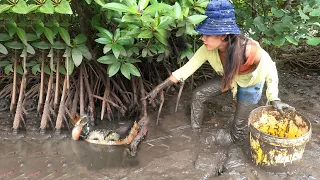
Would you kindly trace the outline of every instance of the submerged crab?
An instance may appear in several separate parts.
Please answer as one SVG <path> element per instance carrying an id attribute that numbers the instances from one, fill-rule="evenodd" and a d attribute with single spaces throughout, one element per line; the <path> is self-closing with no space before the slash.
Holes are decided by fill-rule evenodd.
<path id="1" fill-rule="evenodd" d="M 90 127 L 88 124 L 88 120 L 86 116 L 85 116 L 81 118 L 77 117 L 75 125 L 72 131 L 72 139 L 77 140 L 81 137 L 87 142 L 94 143 L 94 144 L 113 145 L 119 145 L 130 144 L 137 135 L 138 133 L 138 126 L 137 122 L 134 122 L 129 134 L 126 138 L 122 139 L 120 139 L 120 135 L 116 132 L 111 130 L 105 130 L 105 129 L 90 131 Z"/>

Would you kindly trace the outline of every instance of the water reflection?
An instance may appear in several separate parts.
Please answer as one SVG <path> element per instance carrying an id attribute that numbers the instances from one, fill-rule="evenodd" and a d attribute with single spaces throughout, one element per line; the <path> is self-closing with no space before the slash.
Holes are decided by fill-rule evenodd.
<path id="1" fill-rule="evenodd" d="M 77 141 L 71 140 L 71 145 L 72 149 L 81 165 L 87 167 L 88 170 L 98 170 L 106 168 L 116 168 L 131 167 L 139 165 L 139 162 L 137 158 L 130 155 L 127 148 L 123 146 L 111 146 L 91 144 L 83 141 Z"/>

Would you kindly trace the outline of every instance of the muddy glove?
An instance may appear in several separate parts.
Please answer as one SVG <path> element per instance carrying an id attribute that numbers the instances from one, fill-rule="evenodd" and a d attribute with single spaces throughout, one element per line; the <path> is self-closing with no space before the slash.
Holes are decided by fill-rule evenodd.
<path id="1" fill-rule="evenodd" d="M 285 109 L 292 110 L 293 110 L 294 112 L 295 108 L 289 105 L 278 100 L 274 100 L 276 101 L 271 101 L 272 106 L 276 109 L 278 110 L 281 115 L 284 115 L 284 111 Z"/>
<path id="2" fill-rule="evenodd" d="M 144 100 L 150 98 L 150 100 L 153 100 L 161 90 L 165 88 L 174 84 L 176 84 L 168 78 L 167 79 L 158 85 L 150 92 L 144 97 L 140 100 Z"/>

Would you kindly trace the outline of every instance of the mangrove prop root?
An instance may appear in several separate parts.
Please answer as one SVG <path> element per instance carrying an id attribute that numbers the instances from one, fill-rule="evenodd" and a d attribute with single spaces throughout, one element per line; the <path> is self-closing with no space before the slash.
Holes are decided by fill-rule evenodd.
<path id="1" fill-rule="evenodd" d="M 61 129 L 63 118 L 62 120 L 64 113 L 65 115 L 65 113 L 64 109 L 65 110 L 64 106 L 66 93 L 67 85 L 67 79 L 65 76 L 64 80 L 62 93 L 60 101 L 59 109 L 57 118 L 56 123 L 55 129 Z"/>
<path id="2" fill-rule="evenodd" d="M 95 108 L 93 97 L 91 96 L 92 92 L 88 79 L 88 74 L 85 68 L 85 66 L 80 67 L 83 68 L 84 73 L 82 74 L 86 77 L 84 77 L 84 81 L 86 89 L 87 95 L 88 93 L 89 105 L 88 109 L 89 111 L 89 119 L 91 123 L 91 125 L 94 125 L 95 124 L 94 120 Z"/>
<path id="3" fill-rule="evenodd" d="M 161 98 L 161 102 L 158 112 L 156 123 L 156 125 L 158 125 L 160 116 L 164 102 L 164 93 L 162 89 L 161 93 L 161 97 L 159 98 Z"/>
<path id="4" fill-rule="evenodd" d="M 11 98 L 10 111 L 12 115 L 14 110 L 14 109 L 16 105 L 16 94 L 17 88 L 16 90 L 17 86 L 17 71 L 16 73 L 17 65 L 17 61 L 18 61 L 16 57 L 16 54 L 15 56 L 14 65 L 13 80 L 12 94 Z"/>
<path id="5" fill-rule="evenodd" d="M 26 54 L 23 58 L 23 66 L 24 72 L 21 80 L 20 89 L 19 95 L 18 102 L 14 119 L 13 125 L 13 129 L 18 129 L 19 127 L 21 117 L 23 114 L 23 106 L 24 94 L 26 86 L 26 77 L 27 73 L 26 68 Z"/>
<path id="6" fill-rule="evenodd" d="M 84 103 L 85 105 L 84 98 L 84 91 L 83 82 L 84 84 L 83 79 L 83 68 L 80 68 L 80 79 L 79 77 L 80 83 L 80 95 L 79 93 L 80 99 L 80 117 L 84 116 L 85 115 L 84 108 Z"/>
<path id="7" fill-rule="evenodd" d="M 47 119 L 50 113 L 48 112 L 51 110 L 49 110 L 51 95 L 51 90 L 53 75 L 51 71 L 50 75 L 47 89 L 46 98 L 45 102 L 42 116 L 40 125 L 40 129 L 43 131 L 45 131 L 47 124 Z"/>
<path id="8" fill-rule="evenodd" d="M 185 82 L 184 84 L 184 81 L 183 81 L 179 90 L 179 91 L 176 104 L 175 111 L 176 113 L 178 108 L 178 107 L 181 96 Z"/>
<path id="9" fill-rule="evenodd" d="M 57 107 L 58 109 L 59 94 L 59 82 L 60 84 L 59 79 L 59 74 L 60 76 L 59 69 L 59 60 L 56 61 L 58 61 L 56 67 L 57 71 L 56 72 L 56 76 L 55 81 L 56 79 L 55 87 L 54 102 L 54 109 L 56 112 Z M 57 60 L 59 58 L 58 56 Z"/>
<path id="10" fill-rule="evenodd" d="M 142 99 L 142 103 L 141 112 L 142 112 L 144 117 L 147 117 L 147 101 L 145 98 L 143 101 Z M 145 97 L 146 96 L 146 92 L 144 88 L 143 81 L 141 77 L 139 77 L 140 90 L 141 96 L 141 97 Z"/>
<path id="11" fill-rule="evenodd" d="M 44 97 L 43 99 L 44 93 L 43 94 L 44 88 L 44 51 L 42 54 L 43 58 L 42 56 L 41 69 L 41 75 L 39 94 L 39 98 L 38 102 L 37 113 L 40 114 L 42 113 L 43 105 L 43 101 Z"/>
<path id="12" fill-rule="evenodd" d="M 148 117 L 144 116 L 145 117 L 142 117 L 138 123 L 138 129 L 139 131 L 138 135 L 134 138 L 130 145 L 130 154 L 133 156 L 135 156 L 137 152 L 137 149 L 140 143 L 143 141 L 147 134 L 148 130 L 147 126 L 149 122 L 149 121 Z"/>

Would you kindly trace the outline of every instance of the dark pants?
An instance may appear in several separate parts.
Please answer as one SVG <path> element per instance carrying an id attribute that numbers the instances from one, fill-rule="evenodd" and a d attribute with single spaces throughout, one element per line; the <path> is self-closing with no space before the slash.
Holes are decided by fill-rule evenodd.
<path id="1" fill-rule="evenodd" d="M 245 138 L 248 133 L 248 118 L 250 113 L 256 106 L 261 97 L 264 82 L 256 85 L 244 88 L 238 87 L 237 99 L 236 110 L 232 126 L 230 132 L 231 138 L 233 142 L 241 141 Z M 213 79 L 206 82 L 194 90 L 192 98 L 191 113 L 191 125 L 193 129 L 200 128 L 202 124 L 204 112 L 204 102 L 210 99 L 215 96 L 222 94 L 221 89 L 221 77 L 217 77 Z"/>

